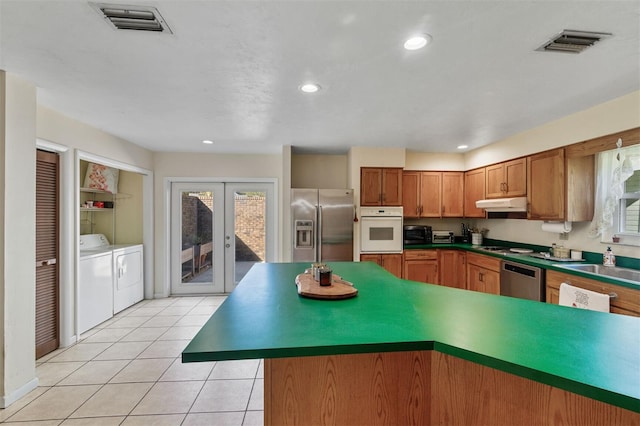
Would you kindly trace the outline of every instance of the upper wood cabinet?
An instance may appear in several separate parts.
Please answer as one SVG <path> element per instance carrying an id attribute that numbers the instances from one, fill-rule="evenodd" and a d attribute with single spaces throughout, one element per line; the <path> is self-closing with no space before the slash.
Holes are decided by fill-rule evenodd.
<path id="1" fill-rule="evenodd" d="M 360 206 L 402 206 L 402 168 L 377 168 L 361 167 L 361 189 L 360 193 L 361 199 Z"/>
<path id="2" fill-rule="evenodd" d="M 464 172 L 454 172 L 404 171 L 403 176 L 403 197 L 404 217 L 462 217 L 464 213 L 464 198 L 463 194 L 464 184 Z"/>
<path id="3" fill-rule="evenodd" d="M 527 163 L 526 158 L 521 158 L 486 167 L 486 198 L 499 198 L 525 196 L 527 189 Z"/>
<path id="4" fill-rule="evenodd" d="M 404 217 L 420 217 L 420 202 L 421 172 L 413 171 L 404 171 L 402 177 L 402 195 L 403 213 Z"/>
<path id="5" fill-rule="evenodd" d="M 486 214 L 484 209 L 477 208 L 475 203 L 479 200 L 485 199 L 485 189 L 486 183 L 485 179 L 486 173 L 486 168 L 481 168 L 465 172 L 464 177 L 464 217 L 471 217 L 484 218 Z"/>
<path id="6" fill-rule="evenodd" d="M 464 172 L 442 172 L 442 202 L 441 217 L 462 217 L 464 214 Z"/>
<path id="7" fill-rule="evenodd" d="M 574 222 L 583 221 L 592 221 L 594 212 L 595 186 L 595 155 L 569 157 L 565 150 L 566 178 L 566 216 L 565 220 Z"/>
<path id="8" fill-rule="evenodd" d="M 527 189 L 528 207 L 527 218 L 535 220 L 565 220 L 565 166 L 564 149 L 561 148 L 544 152 L 527 157 Z"/>

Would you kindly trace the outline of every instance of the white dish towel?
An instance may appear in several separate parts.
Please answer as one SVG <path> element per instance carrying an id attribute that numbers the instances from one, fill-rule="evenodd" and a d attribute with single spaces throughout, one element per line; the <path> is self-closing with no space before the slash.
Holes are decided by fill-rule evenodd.
<path id="1" fill-rule="evenodd" d="M 567 306 L 604 312 L 610 312 L 610 296 L 607 294 L 603 294 L 572 286 L 564 282 L 560 284 L 559 305 Z"/>

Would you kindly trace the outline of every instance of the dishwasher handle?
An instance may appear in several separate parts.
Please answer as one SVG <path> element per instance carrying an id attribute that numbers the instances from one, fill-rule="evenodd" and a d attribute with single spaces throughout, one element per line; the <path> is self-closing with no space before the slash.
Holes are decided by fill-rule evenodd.
<path id="1" fill-rule="evenodd" d="M 505 262 L 503 266 L 504 269 L 508 271 L 522 275 L 525 275 L 534 278 L 536 277 L 537 270 Z"/>

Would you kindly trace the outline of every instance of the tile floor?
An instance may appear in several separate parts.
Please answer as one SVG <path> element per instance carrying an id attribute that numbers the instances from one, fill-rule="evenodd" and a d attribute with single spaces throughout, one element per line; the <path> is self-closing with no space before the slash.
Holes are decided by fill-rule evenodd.
<path id="1" fill-rule="evenodd" d="M 206 297 L 176 297 L 143 301 L 118 314 L 113 318 L 82 335 L 81 341 L 70 347 L 58 350 L 37 361 L 37 372 L 39 387 L 6 409 L 0 411 L 0 422 L 19 425 L 89 425 L 93 426 L 130 425 L 186 426 L 201 425 L 263 425 L 263 372 L 261 360 L 234 361 L 181 364 L 180 353 L 190 340 L 224 300 L 224 296 Z"/>

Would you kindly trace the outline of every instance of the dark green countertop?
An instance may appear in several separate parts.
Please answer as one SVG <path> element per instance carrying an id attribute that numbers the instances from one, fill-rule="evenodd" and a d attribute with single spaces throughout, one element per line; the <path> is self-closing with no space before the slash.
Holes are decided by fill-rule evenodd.
<path id="1" fill-rule="evenodd" d="M 476 246 L 466 243 L 452 243 L 450 244 L 439 244 L 417 245 L 405 246 L 404 251 L 419 249 L 458 249 L 508 260 L 528 265 L 583 277 L 603 282 L 640 290 L 640 284 L 627 280 L 575 270 L 560 267 L 556 265 L 576 263 L 602 263 L 602 256 L 594 253 L 585 253 L 585 262 L 562 262 L 532 257 L 525 254 L 503 254 L 482 250 L 480 246 Z M 539 246 L 533 246 L 520 243 L 514 243 L 499 241 L 487 243 L 486 245 L 491 245 L 511 247 L 530 248 L 535 252 L 546 251 L 545 247 Z M 617 264 L 620 266 L 640 270 L 640 259 L 617 257 L 624 261 Z"/>
<path id="2" fill-rule="evenodd" d="M 433 349 L 640 413 L 640 318 L 577 309 L 420 283 L 399 279 L 371 262 L 329 262 L 334 271 L 355 285 L 359 292 L 356 298 L 336 301 L 306 299 L 298 296 L 293 279 L 309 265 L 281 263 L 255 265 L 182 353 L 183 362 L 261 358 L 271 358 Z"/>

